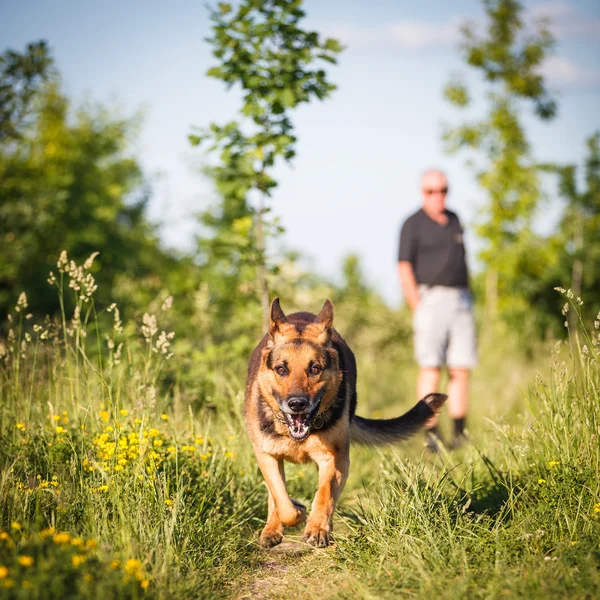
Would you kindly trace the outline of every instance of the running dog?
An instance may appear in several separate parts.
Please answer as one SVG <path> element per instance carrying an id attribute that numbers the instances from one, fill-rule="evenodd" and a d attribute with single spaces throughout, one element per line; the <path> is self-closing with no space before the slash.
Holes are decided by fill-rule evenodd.
<path id="1" fill-rule="evenodd" d="M 244 411 L 246 426 L 253 445 L 259 467 L 266 481 L 268 492 L 268 518 L 259 540 L 262 546 L 268 548 L 278 544 L 283 540 L 284 526 L 293 527 L 306 521 L 303 540 L 314 547 L 325 547 L 329 544 L 334 510 L 348 475 L 350 442 L 367 445 L 390 444 L 407 438 L 424 425 L 441 408 L 447 397 L 442 394 L 429 394 L 404 415 L 393 419 L 375 420 L 356 416 L 356 362 L 352 351 L 333 326 L 333 305 L 328 299 L 318 315 L 300 312 L 285 316 L 277 299 L 271 303 L 269 331 L 254 350 L 250 358 Z M 307 520 L 305 506 L 288 495 L 285 484 L 284 460 L 299 463 L 315 462 L 318 467 L 318 488 Z"/>

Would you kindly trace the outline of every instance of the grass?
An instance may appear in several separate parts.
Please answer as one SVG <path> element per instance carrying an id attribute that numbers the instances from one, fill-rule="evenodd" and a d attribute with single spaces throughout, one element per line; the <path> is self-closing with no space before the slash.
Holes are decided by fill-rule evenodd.
<path id="1" fill-rule="evenodd" d="M 161 383 L 168 362 L 173 360 L 170 335 L 160 324 L 171 309 L 168 301 L 156 315 L 145 314 L 138 324 L 121 323 L 117 307 L 96 313 L 91 265 L 74 265 L 64 255 L 53 281 L 64 308 L 62 322 L 38 321 L 27 313 L 27 298 L 21 296 L 0 354 L 0 598 L 284 598 L 510 597 L 589 598 L 600 594 L 600 426 L 598 330 L 572 332 L 571 343 L 561 342 L 536 373 L 533 363 L 522 360 L 516 339 L 507 336 L 482 353 L 483 364 L 475 373 L 470 424 L 473 444 L 457 452 L 426 456 L 420 437 L 400 449 L 353 449 L 351 474 L 335 519 L 336 546 L 298 556 L 281 556 L 259 550 L 255 540 L 266 515 L 266 493 L 241 422 L 243 380 L 229 380 L 215 409 L 193 412 Z M 393 361 L 375 363 L 357 349 L 361 381 L 359 413 L 393 415 L 412 404 L 412 375 L 409 367 L 399 377 Z M 317 483 L 313 467 L 295 465 L 287 470 L 291 494 L 310 501 Z M 74 312 L 67 310 L 67 294 L 76 292 Z M 405 399 L 401 407 L 385 400 L 401 396 Z M 301 529 L 290 532 L 291 539 L 300 539 Z M 567 298 L 577 311 L 577 299 Z"/>

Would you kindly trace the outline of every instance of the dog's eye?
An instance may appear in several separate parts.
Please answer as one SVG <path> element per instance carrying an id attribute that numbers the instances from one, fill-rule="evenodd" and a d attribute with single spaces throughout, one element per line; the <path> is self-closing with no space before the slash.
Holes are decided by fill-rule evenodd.
<path id="1" fill-rule="evenodd" d="M 309 373 L 312 375 L 318 375 L 321 371 L 322 370 L 320 366 L 316 364 L 312 364 L 309 369 Z"/>
<path id="2" fill-rule="evenodd" d="M 285 376 L 287 374 L 287 370 L 285 366 L 281 365 L 277 365 L 274 369 L 277 374 L 281 376 Z"/>

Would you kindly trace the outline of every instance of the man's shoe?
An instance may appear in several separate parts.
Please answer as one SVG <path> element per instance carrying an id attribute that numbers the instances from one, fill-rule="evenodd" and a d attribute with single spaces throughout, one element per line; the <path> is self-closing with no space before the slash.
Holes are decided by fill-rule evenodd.
<path id="1" fill-rule="evenodd" d="M 455 436 L 451 443 L 448 445 L 449 450 L 457 450 L 463 447 L 469 443 L 469 438 L 464 434 L 458 435 L 460 436 Z"/>
<path id="2" fill-rule="evenodd" d="M 430 430 L 425 432 L 426 443 L 426 449 L 432 453 L 439 453 L 444 445 L 442 440 L 437 431 Z"/>

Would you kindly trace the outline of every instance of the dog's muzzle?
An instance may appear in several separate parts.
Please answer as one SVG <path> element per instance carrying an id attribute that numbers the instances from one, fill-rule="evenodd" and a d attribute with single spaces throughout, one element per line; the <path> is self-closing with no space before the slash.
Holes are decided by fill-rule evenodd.
<path id="1" fill-rule="evenodd" d="M 322 395 L 318 395 L 311 402 L 307 396 L 292 396 L 280 403 L 280 407 L 283 414 L 291 436 L 296 441 L 302 441 L 307 438 L 311 431 L 313 420 L 317 414 L 321 403 Z"/>

